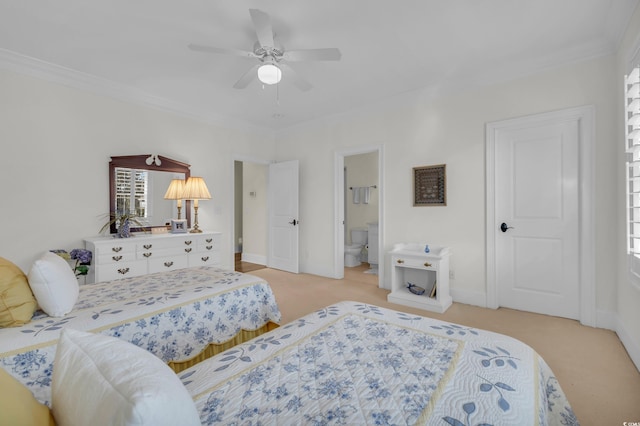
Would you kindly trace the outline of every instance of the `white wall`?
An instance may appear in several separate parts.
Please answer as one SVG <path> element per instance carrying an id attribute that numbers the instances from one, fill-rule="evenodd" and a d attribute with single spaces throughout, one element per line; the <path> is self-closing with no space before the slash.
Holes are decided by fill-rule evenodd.
<path id="1" fill-rule="evenodd" d="M 343 159 L 346 170 L 346 188 L 353 188 L 378 185 L 378 151 L 369 153 L 347 156 Z M 358 204 L 353 203 L 353 190 L 346 189 L 346 226 L 347 234 L 345 240 L 346 244 L 351 244 L 351 236 L 349 231 L 355 227 L 366 227 L 369 222 L 378 222 L 378 207 L 379 193 L 377 188 L 370 188 L 370 196 L 368 204 L 364 204 L 361 199 Z"/>
<path id="2" fill-rule="evenodd" d="M 640 9 L 637 9 L 628 27 L 619 52 L 617 73 L 615 77 L 616 86 L 616 108 L 618 119 L 616 123 L 618 132 L 618 136 L 612 146 L 616 151 L 615 162 L 618 167 L 615 175 L 615 188 L 617 212 L 617 221 L 616 234 L 618 238 L 615 252 L 618 260 L 616 287 L 617 291 L 617 313 L 613 320 L 616 325 L 617 332 L 639 370 L 640 370 L 640 289 L 632 285 L 628 277 L 626 259 L 626 249 L 627 245 L 626 236 L 626 218 L 625 173 L 622 166 L 626 159 L 624 151 L 624 140 L 623 79 L 628 70 L 630 61 L 640 47 Z"/>
<path id="3" fill-rule="evenodd" d="M 249 155 L 269 161 L 272 157 L 275 143 L 262 134 L 218 127 L 157 110 L 7 71 L 0 71 L 0 182 L 3 200 L 0 204 L 0 255 L 14 262 L 26 272 L 39 254 L 50 249 L 83 247 L 82 237 L 97 235 L 108 209 L 108 162 L 112 155 L 158 154 L 191 164 L 191 174 L 204 177 L 213 199 L 199 202 L 199 226 L 205 230 L 223 232 L 223 250 L 230 251 L 232 232 L 229 228 L 233 191 L 229 182 L 234 155 Z M 224 265 L 231 267 L 232 254 L 223 252 Z"/>
<path id="4" fill-rule="evenodd" d="M 243 191 L 242 195 L 243 201 L 242 213 L 243 221 L 243 245 L 242 260 L 254 263 L 262 264 L 266 264 L 267 256 L 267 235 L 268 231 L 267 226 L 268 219 L 267 210 L 267 189 L 268 169 L 267 165 L 248 162 L 243 162 Z"/>
<path id="5" fill-rule="evenodd" d="M 235 252 L 237 253 L 242 251 L 242 245 L 241 241 L 243 228 L 243 221 L 242 217 L 243 213 L 243 201 L 242 192 L 243 186 L 242 182 L 243 176 L 243 163 L 240 161 L 235 161 L 234 164 L 234 241 L 233 243 Z"/>
<path id="6" fill-rule="evenodd" d="M 283 160 L 297 157 L 300 161 L 300 267 L 302 271 L 333 275 L 334 204 L 333 184 L 334 150 L 375 145 L 385 145 L 384 181 L 379 183 L 385 192 L 385 252 L 398 242 L 421 241 L 452 247 L 451 266 L 455 273 L 451 289 L 456 300 L 471 303 L 484 303 L 486 293 L 485 240 L 485 125 L 489 122 L 593 103 L 596 108 L 596 128 L 595 167 L 597 171 L 596 198 L 596 276 L 598 309 L 610 312 L 615 310 L 616 300 L 611 281 L 616 272 L 615 238 L 610 225 L 616 221 L 615 168 L 615 98 L 611 95 L 619 88 L 614 80 L 615 62 L 614 57 L 604 57 L 509 82 L 434 99 L 426 93 L 413 93 L 358 111 L 305 124 L 277 134 L 277 158 Z M 412 207 L 412 167 L 443 163 L 447 165 L 447 207 Z M 388 288 L 388 271 L 383 280 Z"/>

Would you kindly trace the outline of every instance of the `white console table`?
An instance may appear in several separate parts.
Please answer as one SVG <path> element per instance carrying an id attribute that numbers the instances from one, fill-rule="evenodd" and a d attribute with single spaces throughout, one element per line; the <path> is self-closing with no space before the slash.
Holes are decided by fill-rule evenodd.
<path id="1" fill-rule="evenodd" d="M 391 292 L 386 298 L 390 302 L 441 313 L 445 312 L 452 303 L 452 299 L 449 292 L 449 260 L 450 252 L 447 247 L 429 246 L 431 252 L 425 253 L 426 244 L 414 243 L 396 244 L 390 253 L 391 265 Z M 409 283 L 423 288 L 427 290 L 421 295 L 413 294 L 408 288 Z M 432 290 L 435 285 L 435 294 Z"/>
<path id="2" fill-rule="evenodd" d="M 93 252 L 93 261 L 87 277 L 87 282 L 100 282 L 157 272 L 183 268 L 191 266 L 219 266 L 221 261 L 220 253 L 221 249 L 221 232 L 204 232 L 196 234 L 189 233 L 173 234 L 137 234 L 129 238 L 97 237 L 85 239 L 85 247 Z"/>

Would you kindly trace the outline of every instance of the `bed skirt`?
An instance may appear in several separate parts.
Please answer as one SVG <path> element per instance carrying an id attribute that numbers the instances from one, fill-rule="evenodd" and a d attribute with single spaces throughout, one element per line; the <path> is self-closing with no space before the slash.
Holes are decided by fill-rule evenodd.
<path id="1" fill-rule="evenodd" d="M 263 326 L 255 330 L 247 330 L 241 329 L 234 337 L 227 341 L 222 343 L 211 343 L 207 346 L 200 353 L 189 359 L 181 361 L 169 361 L 168 364 L 176 374 L 228 349 L 245 342 L 253 338 L 279 327 L 278 324 L 270 321 Z"/>

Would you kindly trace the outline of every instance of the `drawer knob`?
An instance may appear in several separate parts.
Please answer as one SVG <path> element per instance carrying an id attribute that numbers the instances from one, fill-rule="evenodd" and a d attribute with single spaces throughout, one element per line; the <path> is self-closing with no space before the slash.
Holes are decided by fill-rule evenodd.
<path id="1" fill-rule="evenodd" d="M 186 240 L 188 241 L 184 241 L 185 246 L 186 245 L 188 245 L 192 244 L 192 241 L 191 240 Z"/>
<path id="2" fill-rule="evenodd" d="M 212 238 L 209 238 L 205 240 L 207 243 L 211 243 L 212 242 Z"/>
<path id="3" fill-rule="evenodd" d="M 186 253 L 190 253 L 192 250 L 192 248 L 186 248 L 184 249 Z"/>
<path id="4" fill-rule="evenodd" d="M 118 260 L 119 262 L 122 258 L 122 256 L 120 255 L 116 256 L 112 256 L 112 259 L 117 262 Z"/>
<path id="5" fill-rule="evenodd" d="M 120 252 L 122 249 L 122 247 L 112 247 L 112 251 L 118 253 L 116 252 Z"/>
<path id="6" fill-rule="evenodd" d="M 431 263 L 427 262 L 425 262 L 424 265 L 426 267 L 431 267 L 432 265 Z"/>
<path id="7" fill-rule="evenodd" d="M 126 267 L 128 268 L 124 268 L 118 269 L 118 273 L 123 274 L 123 275 L 129 272 L 130 268 Z"/>
<path id="8" fill-rule="evenodd" d="M 206 246 L 207 251 L 208 250 L 211 250 L 213 248 L 211 247 L 213 246 L 210 245 Z"/>
<path id="9" fill-rule="evenodd" d="M 205 262 L 209 260 L 209 256 L 205 256 L 201 258 L 203 262 Z"/>
<path id="10" fill-rule="evenodd" d="M 152 244 L 146 244 L 142 246 L 147 250 L 150 250 L 148 249 L 152 248 Z"/>
<path id="11" fill-rule="evenodd" d="M 150 252 L 146 252 L 148 253 L 143 253 L 143 256 L 147 258 L 148 258 L 153 254 Z"/>
<path id="12" fill-rule="evenodd" d="M 404 262 L 404 260 L 400 259 L 398 259 L 397 262 L 399 264 L 403 264 Z"/>
<path id="13" fill-rule="evenodd" d="M 166 261 L 168 262 L 164 262 L 164 266 L 167 267 L 171 267 L 173 265 L 173 261 Z"/>

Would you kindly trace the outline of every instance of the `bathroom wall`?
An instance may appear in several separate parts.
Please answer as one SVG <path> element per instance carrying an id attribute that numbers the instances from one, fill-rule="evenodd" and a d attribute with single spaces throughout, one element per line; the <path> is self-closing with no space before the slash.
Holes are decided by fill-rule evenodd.
<path id="1" fill-rule="evenodd" d="M 353 203 L 353 193 L 356 188 L 375 185 L 379 188 L 378 179 L 378 151 L 369 153 L 361 154 L 345 157 L 344 162 L 346 170 L 346 216 L 345 214 L 347 235 L 345 240 L 346 244 L 351 244 L 351 236 L 349 231 L 355 227 L 366 227 L 368 222 L 378 222 L 378 188 L 370 188 L 370 194 L 369 203 L 365 205 L 361 197 L 359 203 Z M 347 188 L 355 188 L 352 190 Z"/>
<path id="2" fill-rule="evenodd" d="M 243 186 L 242 191 L 243 205 L 242 209 L 243 221 L 243 239 L 242 260 L 248 262 L 266 265 L 267 253 L 267 235 L 268 231 L 267 226 L 268 221 L 267 200 L 268 165 L 245 162 L 243 164 Z"/>

